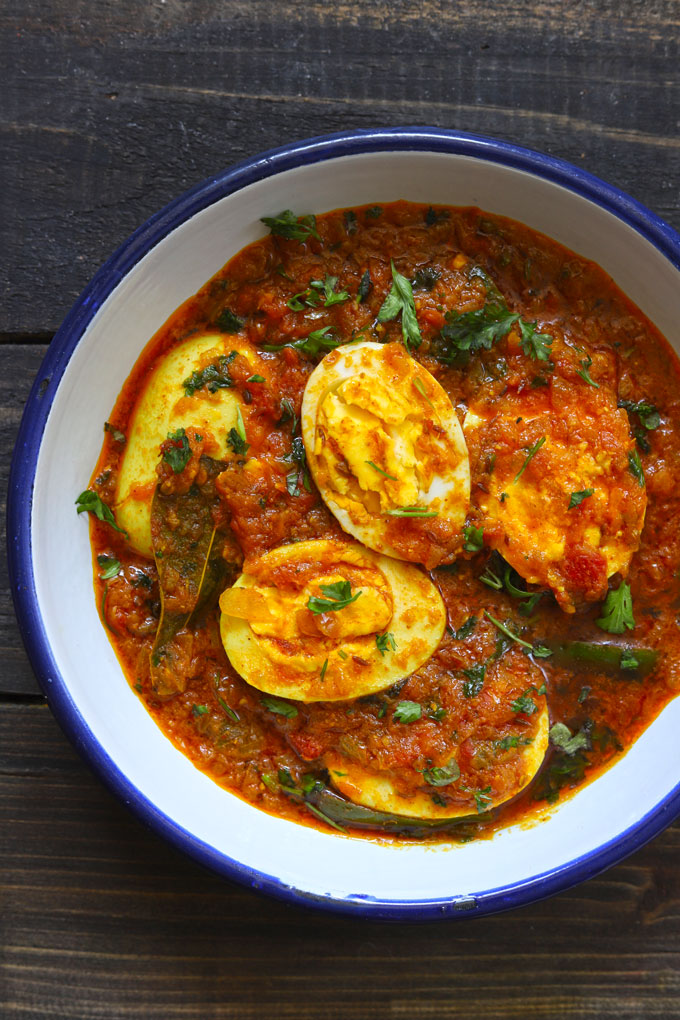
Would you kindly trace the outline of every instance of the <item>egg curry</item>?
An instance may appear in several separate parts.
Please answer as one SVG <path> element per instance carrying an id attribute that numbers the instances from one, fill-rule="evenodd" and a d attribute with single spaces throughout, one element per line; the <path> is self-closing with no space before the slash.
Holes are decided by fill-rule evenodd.
<path id="1" fill-rule="evenodd" d="M 162 730 L 191 761 L 222 786 L 262 809 L 328 831 L 403 839 L 465 841 L 541 813 L 617 760 L 680 688 L 678 485 L 680 470 L 678 361 L 666 342 L 599 267 L 522 224 L 477 210 L 397 202 L 315 215 L 262 210 L 266 236 L 243 249 L 169 319 L 143 351 L 104 426 L 104 445 L 90 485 L 77 499 L 78 512 L 89 511 L 98 608 L 129 683 Z"/>

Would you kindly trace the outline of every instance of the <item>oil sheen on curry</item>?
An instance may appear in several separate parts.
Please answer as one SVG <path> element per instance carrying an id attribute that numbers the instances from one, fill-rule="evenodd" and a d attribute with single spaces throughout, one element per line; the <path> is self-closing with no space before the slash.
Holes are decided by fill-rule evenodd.
<path id="1" fill-rule="evenodd" d="M 90 486 L 76 501 L 90 516 L 100 614 L 131 685 L 174 746 L 219 784 L 266 811 L 321 828 L 406 839 L 468 840 L 543 811 L 620 757 L 680 687 L 678 485 L 680 470 L 678 362 L 667 343 L 599 267 L 521 224 L 472 209 L 397 203 L 314 214 L 262 210 L 268 234 L 239 253 L 167 322 L 141 354 L 106 424 L 103 449 Z"/>

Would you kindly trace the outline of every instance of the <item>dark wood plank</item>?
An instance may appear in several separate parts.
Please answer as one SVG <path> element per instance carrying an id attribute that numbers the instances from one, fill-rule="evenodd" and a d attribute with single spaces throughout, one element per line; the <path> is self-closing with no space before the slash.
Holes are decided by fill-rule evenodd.
<path id="1" fill-rule="evenodd" d="M 47 345 L 26 343 L 19 345 L 8 344 L 0 345 L 0 448 L 7 454 L 0 458 L 0 518 L 5 521 L 7 485 L 9 470 L 10 454 L 13 449 L 26 398 L 47 349 Z M 23 694 L 37 694 L 39 689 L 22 644 L 15 617 L 7 569 L 6 547 L 4 541 L 0 546 L 0 655 L 2 662 L 0 673 L 0 693 Z"/>
<path id="2" fill-rule="evenodd" d="M 556 5 L 545 2 L 413 0 L 387 5 L 377 0 L 331 4 L 307 0 L 290 0 L 284 11 L 267 0 L 205 0 L 197 2 L 118 0 L 116 4 L 73 4 L 71 0 L 13 0 L 4 7 L 0 63 L 6 70 L 1 151 L 4 184 L 1 223 L 4 258 L 14 271 L 0 294 L 0 334 L 18 337 L 53 332 L 81 288 L 115 247 L 152 213 L 192 184 L 243 158 L 293 139 L 345 129 L 423 123 L 499 136 L 564 157 L 623 187 L 679 228 L 677 109 L 680 89 L 677 67 L 677 4 L 671 0 L 574 0 Z"/>
<path id="3" fill-rule="evenodd" d="M 0 981 L 0 1014 L 6 1019 L 54 1017 L 77 1020 L 129 1017 L 198 1020 L 215 1017 L 377 1020 L 381 1018 L 569 1018 L 575 1020 L 614 1020 L 680 1017 L 680 877 L 677 870 L 680 824 L 609 873 L 561 896 L 509 914 L 458 923 L 390 926 L 332 917 L 284 905 L 220 880 L 166 846 L 134 819 L 90 775 L 65 740 L 45 706 L 3 706 L 0 710 L 0 850 L 2 854 L 4 982 Z"/>

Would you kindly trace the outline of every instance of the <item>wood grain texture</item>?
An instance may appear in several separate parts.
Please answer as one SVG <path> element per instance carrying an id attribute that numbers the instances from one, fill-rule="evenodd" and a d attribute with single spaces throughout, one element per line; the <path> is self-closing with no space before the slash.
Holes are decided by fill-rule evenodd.
<path id="1" fill-rule="evenodd" d="M 0 344 L 0 449 L 4 454 L 0 459 L 0 519 L 5 522 L 6 502 L 10 456 L 13 450 L 24 405 L 47 348 L 45 344 Z M 29 663 L 18 631 L 7 569 L 6 546 L 4 542 L 0 546 L 0 658 L 2 665 L 0 669 L 0 696 L 4 693 L 18 695 L 39 693 L 39 687 Z"/>
<path id="2" fill-rule="evenodd" d="M 676 0 L 467 0 L 466 4 L 444 0 L 287 0 L 103 0 L 6 0 L 0 9 L 0 61 L 4 74 L 0 120 L 0 233 L 5 267 L 0 288 L 0 498 L 4 500 L 9 457 L 25 398 L 49 340 L 76 296 L 104 260 L 146 218 L 184 190 L 229 164 L 290 140 L 344 129 L 420 123 L 497 136 L 565 158 L 625 189 L 680 229 L 678 109 L 680 7 Z M 458 1016 L 470 1020 L 627 1020 L 680 1018 L 680 823 L 610 872 L 560 896 L 509 914 L 452 924 L 382 926 L 296 909 L 224 882 L 172 850 L 137 822 L 82 764 L 41 700 L 14 621 L 3 550 L 0 556 L 0 1004 L 1 1020 L 270 1020 L 444 1020 Z"/>
<path id="3" fill-rule="evenodd" d="M 422 123 L 498 136 L 561 156 L 619 185 L 679 227 L 677 113 L 680 89 L 677 70 L 678 6 L 673 0 L 567 0 L 561 3 L 405 0 L 389 5 L 373 0 L 332 4 L 293 0 L 283 8 L 266 0 L 118 1 L 93 6 L 88 0 L 12 0 L 3 6 L 0 64 L 7 69 L 0 149 L 6 186 L 0 199 L 6 260 L 14 269 L 0 300 L 0 336 L 47 335 L 56 328 L 75 297 L 106 257 L 147 217 L 192 184 L 241 159 L 293 139 L 344 129 Z"/>
<path id="4" fill-rule="evenodd" d="M 0 1000 L 2 1017 L 116 1020 L 122 1017 L 200 1020 L 211 1018 L 398 1018 L 569 1018 L 573 1020 L 610 1020 L 680 1017 L 680 879 L 676 867 L 680 843 L 680 826 L 675 826 L 619 867 L 564 895 L 509 914 L 460 923 L 392 926 L 331 917 L 285 905 L 224 882 L 180 856 L 141 826 L 91 777 L 62 736 L 45 706 L 4 706 L 0 717 L 0 786 L 4 976 Z"/>

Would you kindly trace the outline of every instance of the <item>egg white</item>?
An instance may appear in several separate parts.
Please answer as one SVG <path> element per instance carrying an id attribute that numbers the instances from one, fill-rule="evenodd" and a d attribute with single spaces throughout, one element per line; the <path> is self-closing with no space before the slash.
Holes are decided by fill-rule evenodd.
<path id="1" fill-rule="evenodd" d="M 336 789 L 353 802 L 375 810 L 401 816 L 426 819 L 464 818 L 478 813 L 475 803 L 468 795 L 464 803 L 436 804 L 432 799 L 433 794 L 445 795 L 448 787 L 436 788 L 423 783 L 423 788 L 408 796 L 401 794 L 388 774 L 364 766 L 335 751 L 324 754 L 324 764 Z M 535 777 L 545 757 L 549 742 L 549 712 L 545 703 L 535 717 L 532 730 L 533 742 L 516 750 L 522 759 L 522 773 L 519 781 L 500 795 L 493 796 L 493 783 L 487 810 L 491 810 L 516 797 Z M 452 784 L 451 788 L 454 792 L 458 784 Z"/>
<path id="2" fill-rule="evenodd" d="M 247 563 L 245 571 L 221 597 L 221 637 L 230 662 L 247 683 L 269 694 L 305 702 L 353 699 L 382 690 L 419 668 L 437 649 L 446 625 L 446 611 L 440 594 L 424 572 L 417 567 L 378 554 L 355 543 L 326 540 L 310 540 L 278 547 Z M 343 579 L 350 580 L 352 593 L 362 593 L 352 604 L 316 617 L 327 633 L 318 632 L 315 616 L 306 607 L 310 597 L 321 595 L 319 584 L 332 584 Z M 276 571 L 287 570 L 287 581 L 275 585 Z M 392 635 L 381 641 L 382 650 L 375 637 Z"/>
<path id="3" fill-rule="evenodd" d="M 207 388 L 196 390 L 192 396 L 186 396 L 183 384 L 192 374 L 234 351 L 248 358 L 257 372 L 266 377 L 266 366 L 249 343 L 238 336 L 210 333 L 190 337 L 159 359 L 147 379 L 131 416 L 128 435 L 119 470 L 114 500 L 117 523 L 129 533 L 131 547 L 148 557 L 152 556 L 150 523 L 151 505 L 157 481 L 156 470 L 160 455 L 158 450 L 170 431 L 191 427 L 211 438 L 204 451 L 219 460 L 229 455 L 226 441 L 230 428 L 235 427 L 240 400 L 235 389 L 222 387 L 211 394 Z"/>
<path id="4" fill-rule="evenodd" d="M 303 396 L 301 422 L 308 464 L 321 496 L 344 530 L 370 548 L 400 559 L 422 560 L 430 568 L 437 564 L 395 548 L 388 535 L 398 517 L 393 511 L 414 506 L 433 516 L 423 519 L 425 526 L 435 517 L 437 530 L 445 529 L 449 536 L 459 536 L 469 507 L 470 477 L 467 449 L 458 418 L 447 394 L 433 376 L 404 350 L 403 345 L 363 342 L 339 347 L 325 357 L 310 376 Z"/>

